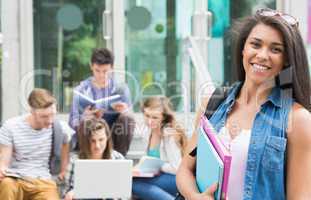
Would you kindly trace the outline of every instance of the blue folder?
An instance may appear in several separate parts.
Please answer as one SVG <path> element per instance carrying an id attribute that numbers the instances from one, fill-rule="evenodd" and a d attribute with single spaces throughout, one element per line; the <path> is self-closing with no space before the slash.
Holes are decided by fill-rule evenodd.
<path id="1" fill-rule="evenodd" d="M 211 142 L 210 141 L 203 128 L 199 126 L 198 137 L 197 151 L 196 172 L 196 180 L 198 188 L 200 192 L 203 192 L 214 183 L 218 183 L 218 188 L 216 191 L 214 196 L 215 200 L 220 200 L 221 194 L 221 188 L 223 177 L 224 166 L 222 161 Z"/>

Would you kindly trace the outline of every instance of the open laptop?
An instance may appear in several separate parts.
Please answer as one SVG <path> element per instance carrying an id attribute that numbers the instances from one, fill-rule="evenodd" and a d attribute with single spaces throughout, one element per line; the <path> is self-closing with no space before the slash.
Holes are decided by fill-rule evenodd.
<path id="1" fill-rule="evenodd" d="M 132 160 L 84 160 L 76 160 L 74 168 L 74 198 L 131 198 L 132 182 Z"/>

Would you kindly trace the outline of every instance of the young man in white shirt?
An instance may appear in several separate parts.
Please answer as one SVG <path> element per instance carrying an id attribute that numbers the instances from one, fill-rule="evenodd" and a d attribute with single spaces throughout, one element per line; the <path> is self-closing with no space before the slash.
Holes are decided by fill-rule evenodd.
<path id="1" fill-rule="evenodd" d="M 41 89 L 34 89 L 29 96 L 28 101 L 30 108 L 30 113 L 12 118 L 6 121 L 0 129 L 0 199 L 13 200 L 17 199 L 46 200 L 58 200 L 59 196 L 56 184 L 52 179 L 51 171 L 51 159 L 55 151 L 54 146 L 55 134 L 52 129 L 56 112 L 56 100 L 47 90 Z M 65 138 L 60 146 L 61 164 L 59 177 L 63 178 L 68 161 L 69 145 L 69 137 L 62 137 Z"/>

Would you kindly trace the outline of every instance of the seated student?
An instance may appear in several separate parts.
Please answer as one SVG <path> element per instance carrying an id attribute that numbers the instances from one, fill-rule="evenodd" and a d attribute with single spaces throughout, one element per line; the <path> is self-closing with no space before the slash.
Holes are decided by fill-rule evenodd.
<path id="1" fill-rule="evenodd" d="M 159 175 L 152 178 L 133 178 L 133 194 L 140 198 L 150 200 L 156 200 L 160 199 L 162 200 L 173 199 L 177 192 L 175 179 L 175 175 L 183 154 L 183 150 L 186 144 L 187 139 L 182 129 L 178 125 L 171 107 L 170 101 L 165 97 L 155 96 L 157 97 L 151 97 L 145 100 L 142 105 L 142 111 L 144 115 L 146 125 L 150 128 L 150 133 L 147 151 L 147 155 L 160 158 L 166 163 L 161 167 L 161 172 Z"/>
<path id="2" fill-rule="evenodd" d="M 64 200 L 72 200 L 74 197 L 73 187 L 74 177 L 74 161 L 77 159 L 124 159 L 123 155 L 112 149 L 112 140 L 110 131 L 109 127 L 105 121 L 99 117 L 93 116 L 89 116 L 81 122 L 78 129 L 79 141 L 79 151 L 78 155 L 73 155 L 69 172 L 69 187 L 65 196 Z"/>
<path id="3" fill-rule="evenodd" d="M 120 95 L 120 100 L 111 105 L 104 105 L 100 108 L 104 111 L 103 117 L 111 129 L 114 149 L 121 153 L 125 156 L 129 149 L 135 125 L 134 119 L 130 114 L 131 101 L 129 89 L 126 84 L 118 84 L 113 75 L 114 74 L 113 69 L 114 57 L 108 49 L 94 49 L 90 62 L 92 74 L 93 75 L 80 83 L 74 90 L 95 100 L 116 95 Z M 74 95 L 69 119 L 69 123 L 72 128 L 76 130 L 79 125 L 80 120 L 82 120 L 85 114 L 92 112 L 92 108 L 90 106 L 83 109 L 79 101 L 79 96 Z M 74 139 L 78 139 L 75 136 Z"/>
<path id="4" fill-rule="evenodd" d="M 27 199 L 37 200 L 38 199 L 55 200 L 59 199 L 56 182 L 52 179 L 52 174 L 57 174 L 60 179 L 63 179 L 67 166 L 69 154 L 69 133 L 72 131 L 67 124 L 61 124 L 55 122 L 56 108 L 56 100 L 48 90 L 36 88 L 29 94 L 28 103 L 30 107 L 30 113 L 12 118 L 6 121 L 0 129 L 0 200 Z M 54 130 L 57 123 L 58 131 Z M 57 161 L 61 160 L 61 164 Z"/>

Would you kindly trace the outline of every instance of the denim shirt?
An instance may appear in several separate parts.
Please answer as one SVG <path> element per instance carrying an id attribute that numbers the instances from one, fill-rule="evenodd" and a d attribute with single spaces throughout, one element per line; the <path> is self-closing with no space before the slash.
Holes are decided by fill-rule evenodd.
<path id="1" fill-rule="evenodd" d="M 288 120 L 288 114 L 291 109 L 293 102 L 292 98 L 289 98 L 285 90 L 282 90 L 275 85 L 265 103 L 262 104 L 260 110 L 256 115 L 252 126 L 250 142 L 246 166 L 246 170 L 244 180 L 244 189 L 243 200 L 280 200 L 285 199 L 286 193 L 285 189 L 286 185 L 286 145 L 287 141 L 286 136 L 286 132 Z M 217 109 L 213 115 L 209 119 L 217 132 L 224 126 L 228 116 L 236 100 L 236 98 L 243 83 L 237 83 L 229 92 L 228 96 Z"/>

